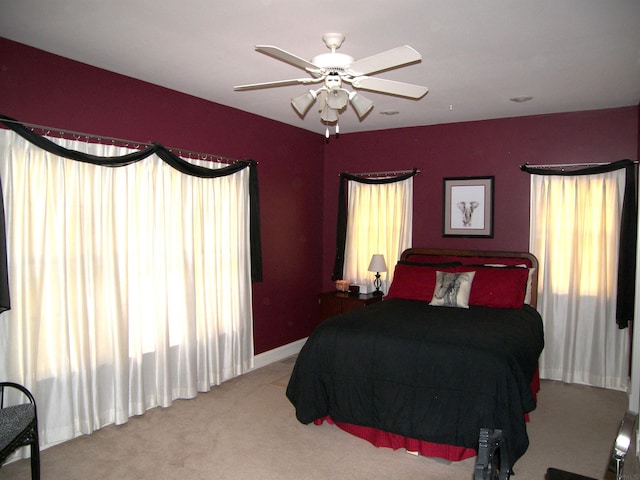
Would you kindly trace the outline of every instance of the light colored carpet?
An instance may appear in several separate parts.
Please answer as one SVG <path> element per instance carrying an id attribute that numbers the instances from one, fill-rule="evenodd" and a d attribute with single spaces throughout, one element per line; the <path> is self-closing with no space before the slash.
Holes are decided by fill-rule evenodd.
<path id="1" fill-rule="evenodd" d="M 403 450 L 379 449 L 330 425 L 302 425 L 295 418 L 294 409 L 285 396 L 285 389 L 293 364 L 293 359 L 286 359 L 227 382 L 192 400 L 177 401 L 168 409 L 157 408 L 120 426 L 110 426 L 94 433 L 47 449 L 41 453 L 42 480 L 109 480 L 134 479 L 138 480 L 255 479 L 355 479 L 393 479 L 472 480 L 475 458 L 453 463 L 409 455 Z M 551 466 L 603 479 L 614 438 L 627 405 L 625 393 L 543 380 L 537 409 L 532 415 L 528 429 L 531 443 L 528 451 L 515 466 L 515 480 L 542 480 L 547 467 Z M 0 480 L 30 479 L 28 459 L 4 465 L 0 470 Z M 640 479 L 632 461 L 628 460 L 624 478 Z"/>

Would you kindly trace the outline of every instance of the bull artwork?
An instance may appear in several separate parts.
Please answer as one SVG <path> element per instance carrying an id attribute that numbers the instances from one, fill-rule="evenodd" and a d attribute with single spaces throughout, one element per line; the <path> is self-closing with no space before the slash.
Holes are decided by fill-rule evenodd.
<path id="1" fill-rule="evenodd" d="M 472 223 L 472 215 L 474 211 L 479 205 L 479 203 L 475 201 L 467 202 L 462 201 L 458 202 L 457 206 L 462 213 L 462 219 L 464 227 L 471 227 Z"/>

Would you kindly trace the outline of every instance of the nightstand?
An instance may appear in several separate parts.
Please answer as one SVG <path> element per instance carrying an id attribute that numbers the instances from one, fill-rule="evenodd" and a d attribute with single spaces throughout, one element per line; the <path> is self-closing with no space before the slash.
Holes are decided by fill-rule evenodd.
<path id="1" fill-rule="evenodd" d="M 375 295 L 371 293 L 367 294 L 361 294 L 355 295 L 343 292 L 334 291 L 319 294 L 320 314 L 320 320 L 323 321 L 332 316 L 369 305 L 381 301 L 383 297 L 382 295 Z"/>

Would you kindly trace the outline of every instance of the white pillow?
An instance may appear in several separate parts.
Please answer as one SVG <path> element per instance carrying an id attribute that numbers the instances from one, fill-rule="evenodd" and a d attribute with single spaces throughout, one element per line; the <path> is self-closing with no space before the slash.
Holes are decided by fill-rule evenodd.
<path id="1" fill-rule="evenodd" d="M 437 306 L 443 306 L 461 308 L 469 308 L 469 298 L 471 287 L 475 272 L 462 272 L 456 273 L 436 271 L 436 284 L 433 296 L 430 305 Z"/>

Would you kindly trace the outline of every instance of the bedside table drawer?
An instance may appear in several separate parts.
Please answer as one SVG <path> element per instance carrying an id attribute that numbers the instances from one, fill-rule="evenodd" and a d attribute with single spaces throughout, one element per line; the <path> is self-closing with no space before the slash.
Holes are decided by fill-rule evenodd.
<path id="1" fill-rule="evenodd" d="M 319 295 L 320 313 L 321 321 L 341 313 L 364 307 L 382 300 L 382 295 L 365 294 L 353 295 L 342 292 L 335 291 L 323 293 Z"/>

